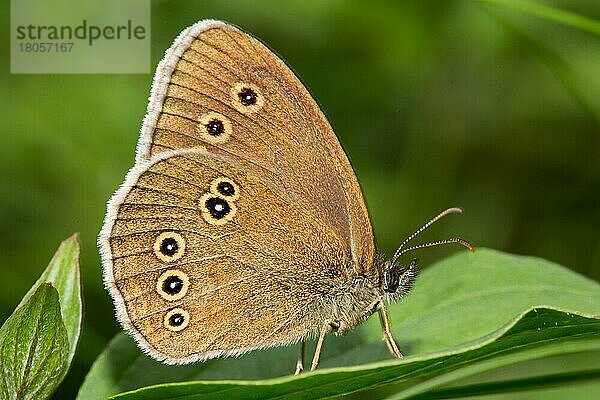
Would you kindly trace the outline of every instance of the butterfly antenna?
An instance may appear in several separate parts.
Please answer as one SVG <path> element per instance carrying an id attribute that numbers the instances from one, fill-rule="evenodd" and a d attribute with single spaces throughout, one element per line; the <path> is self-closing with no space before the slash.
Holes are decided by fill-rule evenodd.
<path id="1" fill-rule="evenodd" d="M 466 247 L 471 251 L 475 251 L 475 246 L 461 238 L 453 238 L 432 242 L 417 245 L 406 248 L 403 248 L 417 236 L 433 224 L 445 216 L 451 214 L 462 213 L 462 208 L 452 207 L 443 211 L 433 218 L 404 240 L 400 245 L 392 258 L 392 262 L 395 263 L 400 256 L 406 253 L 419 249 L 455 243 L 461 244 Z"/>

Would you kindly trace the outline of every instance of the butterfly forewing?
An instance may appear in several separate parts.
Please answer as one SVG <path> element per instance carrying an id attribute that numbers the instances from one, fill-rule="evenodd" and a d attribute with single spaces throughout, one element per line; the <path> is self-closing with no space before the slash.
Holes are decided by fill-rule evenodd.
<path id="1" fill-rule="evenodd" d="M 322 323 L 318 300 L 346 278 L 344 264 L 349 256 L 335 231 L 250 171 L 218 156 L 196 150 L 184 150 L 162 154 L 133 168 L 124 185 L 109 204 L 114 212 L 107 218 L 103 232 L 106 237 L 104 252 L 105 280 L 117 305 L 119 318 L 145 350 L 157 358 L 172 363 L 188 362 L 296 341 L 317 331 Z"/>
<path id="2" fill-rule="evenodd" d="M 247 170 L 265 182 L 300 208 L 331 228 L 347 258 L 346 265 L 356 270 L 371 267 L 374 251 L 373 237 L 368 215 L 359 186 L 349 162 L 328 122 L 316 103 L 295 75 L 280 59 L 257 40 L 233 27 L 217 21 L 205 21 L 197 24 L 182 33 L 169 50 L 157 70 L 149 105 L 138 146 L 138 163 L 167 150 L 201 147 L 211 154 L 224 158 Z"/>

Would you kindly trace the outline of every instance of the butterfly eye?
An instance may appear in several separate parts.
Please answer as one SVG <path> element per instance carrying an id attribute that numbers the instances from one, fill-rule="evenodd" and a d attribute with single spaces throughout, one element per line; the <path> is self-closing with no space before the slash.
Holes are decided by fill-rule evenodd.
<path id="1" fill-rule="evenodd" d="M 233 86 L 231 94 L 235 108 L 239 111 L 246 114 L 255 112 L 261 109 L 264 104 L 264 98 L 256 85 L 243 82 L 239 82 Z"/>
<path id="2" fill-rule="evenodd" d="M 178 300 L 184 297 L 189 287 L 189 279 L 186 273 L 179 270 L 170 270 L 163 273 L 159 278 L 156 285 L 156 289 L 160 296 L 167 300 L 171 301 Z"/>
<path id="3" fill-rule="evenodd" d="M 231 180 L 225 177 L 220 177 L 212 181 L 211 186 L 211 191 L 213 194 L 222 196 L 232 201 L 239 199 L 239 190 L 236 184 Z"/>
<path id="4" fill-rule="evenodd" d="M 181 235 L 175 232 L 163 232 L 156 239 L 153 247 L 155 255 L 161 260 L 165 262 L 171 262 L 177 260 L 183 256 L 185 248 L 185 240 Z"/>
<path id="5" fill-rule="evenodd" d="M 224 116 L 215 112 L 211 112 L 201 117 L 197 126 L 200 135 L 203 139 L 212 144 L 217 143 L 225 143 L 229 138 L 232 131 L 231 122 Z"/>
<path id="6" fill-rule="evenodd" d="M 166 328 L 174 332 L 180 331 L 184 329 L 188 326 L 189 322 L 189 313 L 181 308 L 175 308 L 170 311 L 165 315 L 163 323 Z"/>

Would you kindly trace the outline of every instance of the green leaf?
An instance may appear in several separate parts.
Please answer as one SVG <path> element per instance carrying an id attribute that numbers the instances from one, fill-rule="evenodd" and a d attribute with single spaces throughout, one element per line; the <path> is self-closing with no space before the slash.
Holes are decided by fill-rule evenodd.
<path id="1" fill-rule="evenodd" d="M 253 352 L 238 359 L 213 360 L 189 366 L 166 366 L 153 361 L 139 352 L 130 338 L 119 334 L 94 364 L 79 393 L 79 400 L 98 399 L 152 384 L 194 380 L 200 381 L 157 386 L 122 395 L 124 399 L 172 397 L 222 396 L 224 389 L 230 398 L 280 396 L 285 398 L 335 396 L 393 383 L 398 396 L 413 395 L 438 389 L 450 383 L 485 371 L 550 355 L 575 353 L 600 349 L 600 322 L 591 316 L 600 314 L 600 285 L 565 268 L 541 259 L 510 255 L 481 248 L 476 254 L 461 252 L 424 271 L 419 278 L 412 293 L 390 309 L 393 331 L 400 346 L 409 356 L 402 360 L 391 360 L 381 339 L 378 321 L 372 318 L 345 337 L 331 337 L 326 340 L 321 367 L 316 373 L 307 373 L 301 376 L 264 380 L 278 376 L 288 375 L 292 372 L 297 349 L 288 347 Z"/>
<path id="2" fill-rule="evenodd" d="M 47 398 L 51 395 L 61 380 L 68 367 L 68 360 L 69 345 L 67 332 L 62 320 L 59 301 L 59 295 L 56 289 L 49 283 L 41 283 L 16 310 L 0 329 L 0 398 L 5 399 L 32 399 L 39 400 Z"/>
<path id="3" fill-rule="evenodd" d="M 554 387 L 566 383 L 574 383 L 591 380 L 597 380 L 600 376 L 600 369 L 594 369 L 590 371 L 581 371 L 548 375 L 545 376 L 520 379 L 516 379 L 509 381 L 503 381 L 465 386 L 446 389 L 436 390 L 412 397 L 413 400 L 424 398 L 429 400 L 436 399 L 463 398 L 469 396 L 514 392 L 550 387 Z"/>
<path id="4" fill-rule="evenodd" d="M 513 9 L 568 26 L 600 36 L 600 22 L 584 16 L 541 4 L 532 1 L 520 0 L 475 0 L 480 2 L 493 4 Z"/>
<path id="5" fill-rule="evenodd" d="M 58 292 L 60 301 L 61 311 L 63 322 L 66 328 L 69 340 L 69 347 L 68 362 L 70 363 L 75 353 L 80 334 L 82 322 L 82 301 L 79 260 L 80 252 L 80 248 L 78 240 L 78 234 L 74 234 L 62 242 L 46 268 L 37 281 L 25 296 L 18 307 L 22 304 L 37 290 L 37 286 L 45 282 L 51 283 Z"/>
<path id="6" fill-rule="evenodd" d="M 79 245 L 76 233 L 61 243 L 49 264 L 38 280 L 24 297 L 12 315 L 1 328 L 0 335 L 2 379 L 0 385 L 2 398 L 15 399 L 42 399 L 50 396 L 66 374 L 76 349 L 80 333 L 82 318 L 82 303 L 79 264 Z"/>
<path id="7" fill-rule="evenodd" d="M 262 381 L 202 381 L 156 385 L 112 397 L 121 400 L 146 400 L 170 398 L 187 399 L 221 399 L 225 393 L 229 399 L 262 398 L 301 399 L 335 397 L 389 383 L 417 384 L 391 398 L 404 399 L 473 374 L 518 362 L 552 355 L 600 350 L 600 321 L 549 309 L 536 309 L 527 313 L 512 326 L 486 338 L 484 342 L 468 345 L 446 352 L 421 356 L 408 357 L 404 360 L 373 363 L 357 367 L 342 367 L 305 374 L 298 377 L 288 377 Z M 428 378 L 434 378 L 424 384 L 418 382 Z"/>

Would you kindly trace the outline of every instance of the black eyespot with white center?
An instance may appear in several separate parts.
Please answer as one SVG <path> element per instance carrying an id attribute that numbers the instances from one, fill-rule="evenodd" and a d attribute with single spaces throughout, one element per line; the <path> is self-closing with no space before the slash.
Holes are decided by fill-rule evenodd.
<path id="1" fill-rule="evenodd" d="M 234 196 L 236 193 L 235 186 L 234 188 L 233 184 L 227 181 L 222 181 L 217 184 L 217 190 L 221 195 L 226 196 Z"/>
<path id="2" fill-rule="evenodd" d="M 182 279 L 175 275 L 168 276 L 163 282 L 162 287 L 164 292 L 170 295 L 175 295 L 181 292 L 184 285 Z"/>
<path id="3" fill-rule="evenodd" d="M 237 211 L 235 201 L 239 196 L 239 191 L 237 186 L 230 180 L 224 177 L 220 177 L 212 181 L 210 188 L 210 191 L 200 197 L 198 204 L 202 216 L 205 221 L 212 225 L 224 225 L 233 219 Z M 233 186 L 235 195 L 230 196 L 224 195 L 219 191 L 217 187 L 220 182 L 227 182 Z"/>
<path id="4" fill-rule="evenodd" d="M 184 255 L 186 245 L 183 236 L 177 232 L 165 231 L 160 234 L 155 240 L 153 247 L 154 252 L 157 258 L 162 261 L 168 263 L 178 260 Z"/>
<path id="5" fill-rule="evenodd" d="M 172 237 L 167 237 L 162 240 L 160 247 L 160 252 L 164 255 L 170 257 L 171 257 L 176 254 L 179 247 L 176 240 Z"/>
<path id="6" fill-rule="evenodd" d="M 222 219 L 230 213 L 231 209 L 230 205 L 225 199 L 218 197 L 209 197 L 206 201 L 205 205 L 207 209 L 213 218 L 218 219 Z"/>
<path id="7" fill-rule="evenodd" d="M 250 106 L 253 105 L 257 103 L 258 94 L 252 89 L 248 87 L 244 87 L 239 91 L 238 96 L 240 100 L 241 103 L 246 106 Z"/>
<path id="8" fill-rule="evenodd" d="M 185 321 L 185 317 L 182 314 L 178 313 L 174 313 L 176 314 L 172 314 L 169 318 L 169 323 L 171 326 L 178 327 L 182 325 Z"/>
<path id="9" fill-rule="evenodd" d="M 208 112 L 208 113 L 201 115 L 198 121 L 198 124 L 196 128 L 199 135 L 203 140 L 211 144 L 224 143 L 228 141 L 232 133 L 232 125 L 230 120 L 222 114 L 215 112 Z"/>
<path id="10" fill-rule="evenodd" d="M 183 298 L 186 294 L 190 284 L 187 274 L 180 270 L 172 269 L 164 272 L 158 279 L 156 285 L 156 290 L 163 299 L 170 301 L 174 301 Z"/>
<path id="11" fill-rule="evenodd" d="M 165 315 L 163 323 L 164 327 L 171 331 L 175 332 L 180 331 L 184 329 L 188 326 L 190 321 L 190 317 L 189 313 L 185 310 L 181 308 L 176 308 L 171 310 Z"/>
<path id="12" fill-rule="evenodd" d="M 230 92 L 233 105 L 238 111 L 244 114 L 251 114 L 261 110 L 265 103 L 264 95 L 261 89 L 257 86 L 248 82 L 240 81 L 233 85 Z"/>
<path id="13" fill-rule="evenodd" d="M 225 176 L 220 176 L 213 180 L 210 185 L 210 192 L 217 197 L 222 197 L 227 199 L 230 203 L 230 205 L 237 200 L 240 196 L 238 185 L 232 180 Z"/>
<path id="14" fill-rule="evenodd" d="M 218 136 L 222 135 L 225 131 L 225 127 L 222 120 L 217 119 L 212 119 L 206 124 L 206 128 L 209 135 L 214 136 Z"/>

